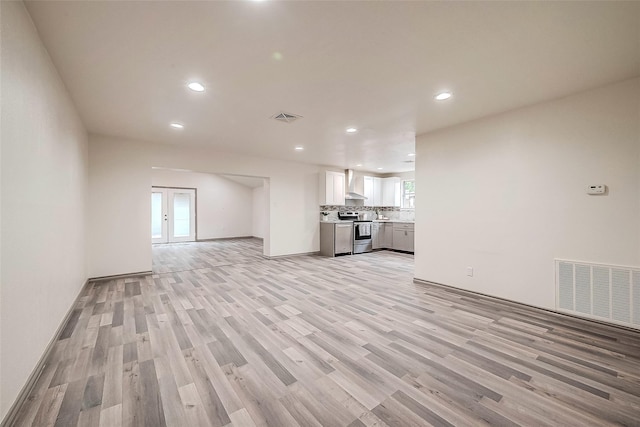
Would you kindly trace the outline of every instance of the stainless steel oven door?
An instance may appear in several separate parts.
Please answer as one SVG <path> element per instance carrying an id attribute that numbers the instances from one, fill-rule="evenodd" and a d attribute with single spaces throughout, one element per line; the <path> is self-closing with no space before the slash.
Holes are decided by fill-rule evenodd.
<path id="1" fill-rule="evenodd" d="M 367 240 L 372 238 L 372 222 L 354 222 L 354 241 L 363 240 Z"/>

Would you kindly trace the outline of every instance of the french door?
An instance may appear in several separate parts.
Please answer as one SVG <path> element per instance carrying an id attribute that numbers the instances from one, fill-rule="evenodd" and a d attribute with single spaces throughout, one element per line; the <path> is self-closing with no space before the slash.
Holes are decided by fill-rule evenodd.
<path id="1" fill-rule="evenodd" d="M 152 187 L 151 200 L 151 231 L 152 243 L 162 243 L 195 241 L 195 189 L 164 188 L 156 187 Z"/>

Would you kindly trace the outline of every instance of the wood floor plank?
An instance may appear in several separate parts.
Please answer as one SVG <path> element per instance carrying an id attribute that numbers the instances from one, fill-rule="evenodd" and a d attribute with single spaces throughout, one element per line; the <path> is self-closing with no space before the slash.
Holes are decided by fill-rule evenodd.
<path id="1" fill-rule="evenodd" d="M 246 426 L 365 426 L 488 425 L 583 426 L 638 425 L 640 410 L 640 332 L 560 315 L 443 286 L 413 283 L 413 255 L 386 251 L 332 258 L 310 255 L 269 259 L 262 255 L 262 242 L 256 238 L 153 246 L 153 275 L 92 282 L 82 292 L 32 392 L 18 412 L 17 426 Z"/>
<path id="2" fill-rule="evenodd" d="M 179 391 L 173 373 L 166 357 L 156 357 L 154 362 L 158 379 L 158 386 L 160 394 L 166 423 L 168 427 L 181 427 L 184 423 L 185 415 Z"/>
<path id="3" fill-rule="evenodd" d="M 242 408 L 230 414 L 229 415 L 232 421 L 233 427 L 256 427 L 256 426 L 248 412 L 245 408 Z"/>
<path id="4" fill-rule="evenodd" d="M 291 389 L 294 396 L 323 426 L 336 425 L 348 425 L 355 417 L 336 399 L 334 395 L 330 395 L 326 390 L 316 386 L 316 384 L 309 383 L 307 387 L 300 384 L 295 384 Z"/>
<path id="5" fill-rule="evenodd" d="M 230 414 L 238 411 L 243 408 L 243 404 L 235 393 L 224 372 L 216 362 L 211 353 L 204 348 L 195 348 L 194 352 L 201 362 L 203 368 L 210 379 L 227 414 Z"/>
<path id="6" fill-rule="evenodd" d="M 357 381 L 354 376 L 349 376 L 350 372 L 347 370 L 342 370 L 338 369 L 330 374 L 329 377 L 337 384 L 341 387 L 363 406 L 370 410 L 379 404 L 386 396 L 385 394 L 374 389 L 371 385 L 363 380 Z"/>
<path id="7" fill-rule="evenodd" d="M 100 421 L 98 427 L 122 427 L 122 404 L 118 404 L 105 409 L 102 409 L 100 415 Z"/>
<path id="8" fill-rule="evenodd" d="M 57 427 L 76 426 L 82 406 L 82 400 L 85 384 L 88 382 L 86 378 L 69 383 L 60 406 L 54 426 Z"/>
<path id="9" fill-rule="evenodd" d="M 105 377 L 103 373 L 101 375 L 89 377 L 85 387 L 82 403 L 82 411 L 87 410 L 92 408 L 98 406 L 102 405 L 103 389 Z"/>
<path id="10" fill-rule="evenodd" d="M 122 396 L 123 403 L 122 408 L 122 414 L 123 426 L 132 426 L 143 425 L 144 421 L 144 415 L 141 403 L 141 393 L 139 381 L 139 365 L 137 359 L 130 362 L 124 363 L 123 367 Z"/>
<path id="11" fill-rule="evenodd" d="M 185 417 L 185 425 L 202 426 L 209 425 L 210 422 L 205 411 L 199 394 L 196 388 L 195 384 L 191 383 L 183 386 L 178 389 L 183 406 Z"/>
<path id="12" fill-rule="evenodd" d="M 253 350 L 262 360 L 265 364 L 284 385 L 290 385 L 297 381 L 297 379 L 270 353 L 251 335 L 244 335 L 243 338 Z"/>
<path id="13" fill-rule="evenodd" d="M 426 425 L 423 419 L 413 412 L 409 410 L 392 397 L 389 397 L 372 409 L 372 412 L 385 422 L 385 423 L 391 427 L 420 427 Z"/>
<path id="14" fill-rule="evenodd" d="M 55 424 L 68 384 L 64 384 L 49 388 L 43 397 L 35 417 L 32 422 L 34 426 L 42 426 L 51 427 Z"/>
<path id="15" fill-rule="evenodd" d="M 239 368 L 235 367 L 232 363 L 223 367 L 225 374 L 235 393 L 239 398 L 249 413 L 254 423 L 259 426 L 269 426 L 269 420 L 273 415 L 262 410 L 266 401 L 278 398 L 264 383 L 260 381 L 260 376 L 256 375 L 253 371 L 250 364 Z"/>
<path id="16" fill-rule="evenodd" d="M 193 379 L 194 379 L 196 388 L 200 397 L 205 411 L 208 417 L 210 425 L 215 426 L 223 426 L 231 422 L 216 390 L 203 365 L 203 361 L 199 360 L 201 352 L 196 353 L 194 349 L 183 350 L 183 354 Z"/>
<path id="17" fill-rule="evenodd" d="M 303 426 L 318 427 L 322 427 L 322 425 L 304 405 L 292 394 L 288 394 L 280 399 L 281 403 L 296 421 L 299 425 Z"/>
<path id="18" fill-rule="evenodd" d="M 317 379 L 314 384 L 317 388 L 310 390 L 313 395 L 319 394 L 328 397 L 325 401 L 325 406 L 328 406 L 332 412 L 340 412 L 344 424 L 353 418 L 360 419 L 368 414 L 372 414 L 369 409 L 364 406 L 349 393 L 346 391 L 329 376 L 326 375 Z"/>
<path id="19" fill-rule="evenodd" d="M 140 380 L 142 399 L 142 403 L 144 410 L 145 425 L 161 427 L 166 426 L 166 424 L 161 396 L 159 389 L 157 373 L 155 367 L 154 359 L 150 360 L 146 360 L 140 363 Z"/>
<path id="20" fill-rule="evenodd" d="M 77 426 L 81 427 L 84 426 L 95 426 L 99 425 L 100 421 L 101 413 L 100 406 L 95 406 L 88 409 L 82 409 L 79 415 Z"/>
<path id="21" fill-rule="evenodd" d="M 220 366 L 232 363 L 236 366 L 242 366 L 248 363 L 244 357 L 233 344 L 230 340 L 225 337 L 223 340 L 216 340 L 208 344 L 208 348 Z"/>

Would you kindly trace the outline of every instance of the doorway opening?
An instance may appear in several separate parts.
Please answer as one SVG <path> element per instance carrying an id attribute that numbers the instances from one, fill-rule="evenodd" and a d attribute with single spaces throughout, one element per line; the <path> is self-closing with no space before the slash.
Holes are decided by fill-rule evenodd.
<path id="1" fill-rule="evenodd" d="M 269 230 L 270 218 L 269 211 L 270 179 L 265 177 L 193 171 L 189 170 L 160 167 L 152 167 L 151 181 L 152 197 L 151 219 L 152 243 L 177 241 L 191 244 L 216 240 L 222 241 L 243 238 L 258 238 L 263 256 L 269 256 L 270 248 Z M 196 231 L 189 239 L 184 236 L 171 236 L 169 227 L 173 221 L 169 217 L 173 202 L 169 194 L 152 194 L 164 190 L 195 191 L 195 208 L 192 203 L 190 226 Z M 156 255 L 167 251 L 166 245 L 154 245 L 154 263 Z M 167 206 L 166 211 L 162 211 L 163 203 Z M 184 249 L 187 245 L 179 245 Z"/>
<path id="2" fill-rule="evenodd" d="M 182 188 L 152 187 L 151 198 L 151 231 L 152 243 L 192 242 L 196 240 L 196 189 L 190 188 Z"/>

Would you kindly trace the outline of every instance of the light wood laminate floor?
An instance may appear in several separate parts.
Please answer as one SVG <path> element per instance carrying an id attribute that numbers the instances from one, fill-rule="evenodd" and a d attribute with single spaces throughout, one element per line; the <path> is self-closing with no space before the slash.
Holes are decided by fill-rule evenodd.
<path id="1" fill-rule="evenodd" d="M 22 407 L 17 425 L 24 426 L 358 426 L 471 426 L 484 425 L 569 426 L 640 425 L 640 334 L 435 286 L 412 283 L 413 256 L 386 251 L 334 258 L 304 256 L 266 260 L 261 254 L 261 241 L 252 239 L 154 246 L 153 276 L 91 283 L 81 296 L 30 398 Z"/>

